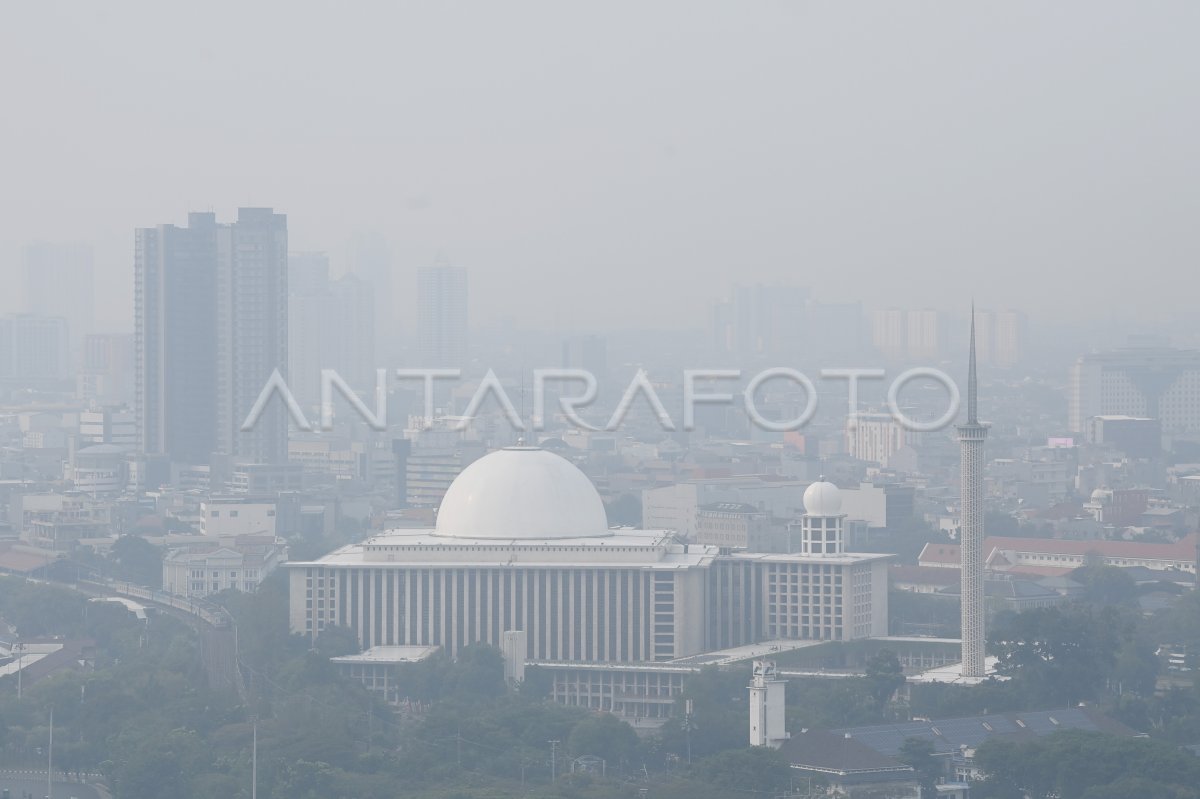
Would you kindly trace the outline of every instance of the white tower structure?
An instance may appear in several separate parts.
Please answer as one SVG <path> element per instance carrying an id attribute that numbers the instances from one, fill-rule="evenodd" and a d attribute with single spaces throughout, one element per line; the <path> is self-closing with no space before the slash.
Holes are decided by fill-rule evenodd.
<path id="1" fill-rule="evenodd" d="M 785 682 L 777 677 L 776 662 L 756 659 L 753 663 L 752 682 L 750 686 L 750 745 L 777 748 L 789 737 L 785 728 Z"/>
<path id="2" fill-rule="evenodd" d="M 811 484 L 806 490 L 803 497 L 805 513 L 801 518 L 801 555 L 844 555 L 843 523 L 846 515 L 841 513 L 842 499 L 838 487 L 821 477 L 818 482 Z"/>
<path id="3" fill-rule="evenodd" d="M 978 421 L 974 308 L 972 311 L 966 423 L 958 427 L 961 458 L 961 517 L 960 521 L 961 577 L 962 677 L 981 678 L 985 676 L 985 628 L 983 546 L 984 532 L 983 505 L 984 483 L 984 444 L 988 429 Z"/>
<path id="4" fill-rule="evenodd" d="M 525 673 L 525 663 L 527 651 L 527 633 L 522 630 L 507 630 L 502 633 L 501 644 L 501 651 L 504 663 L 504 676 L 509 685 L 518 685 L 524 681 Z"/>

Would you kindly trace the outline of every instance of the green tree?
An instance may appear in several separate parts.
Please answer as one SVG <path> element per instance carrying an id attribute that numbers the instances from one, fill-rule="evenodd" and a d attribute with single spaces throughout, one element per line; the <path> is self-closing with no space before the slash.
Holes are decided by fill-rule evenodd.
<path id="1" fill-rule="evenodd" d="M 506 693 L 507 687 L 504 677 L 504 664 L 502 655 L 497 648 L 483 644 L 472 644 L 461 649 L 445 676 L 443 691 L 453 695 L 460 699 L 478 699 L 499 697 Z"/>
<path id="2" fill-rule="evenodd" d="M 904 739 L 897 758 L 900 762 L 913 768 L 922 790 L 922 796 L 934 796 L 936 792 L 936 784 L 939 777 L 943 775 L 945 769 L 935 756 L 933 743 L 926 739 L 914 737 Z"/>
<path id="3" fill-rule="evenodd" d="M 888 703 L 897 690 L 904 685 L 906 681 L 899 659 L 895 652 L 889 649 L 882 649 L 867 660 L 865 665 L 866 679 L 878 712 L 882 715 Z"/>
<path id="4" fill-rule="evenodd" d="M 629 526 L 640 527 L 642 523 L 642 502 L 636 495 L 625 493 L 605 505 L 609 526 Z"/>
<path id="5" fill-rule="evenodd" d="M 1092 732 L 1064 731 L 1040 738 L 1017 742 L 1001 739 L 989 739 L 976 750 L 975 764 L 988 776 L 980 795 L 993 797 L 1027 794 L 1034 799 L 1092 799 L 1119 794 L 1106 793 L 1102 788 L 1122 781 L 1129 786 L 1152 782 L 1156 787 L 1150 793 L 1130 793 L 1123 796 L 1171 797 L 1200 785 L 1200 759 L 1173 746 L 1152 740 L 1121 737 Z"/>
<path id="6" fill-rule="evenodd" d="M 998 657 L 997 673 L 1013 678 L 1031 701 L 1049 705 L 1062 705 L 1093 697 L 1103 686 L 1115 663 L 1119 640 L 1113 625 L 1114 617 L 1110 614 L 1098 612 L 1087 605 L 1036 609 L 1019 614 L 1007 624 L 995 629 L 989 637 L 989 650 Z"/>
<path id="7" fill-rule="evenodd" d="M 1119 605 L 1132 606 L 1137 603 L 1138 593 L 1137 584 L 1124 569 L 1106 565 L 1101 562 L 1092 562 L 1071 572 L 1072 578 L 1084 585 L 1086 600 L 1101 605 Z"/>
<path id="8" fill-rule="evenodd" d="M 743 748 L 747 745 L 745 693 L 749 681 L 748 672 L 741 670 L 723 670 L 711 665 L 684 679 L 683 691 L 676 701 L 671 717 L 660 729 L 659 742 L 666 751 L 681 756 L 687 751 L 689 734 L 693 756 L 700 757 L 731 749 Z M 685 730 L 686 707 L 690 699 L 692 705 L 691 730 Z"/>
<path id="9" fill-rule="evenodd" d="M 611 766 L 626 764 L 633 760 L 641 747 L 637 734 L 629 725 L 610 714 L 601 714 L 583 719 L 573 727 L 567 742 L 568 750 L 572 756 L 592 755 L 604 759 Z"/>
<path id="10" fill-rule="evenodd" d="M 162 587 L 163 551 L 139 536 L 125 535 L 117 539 L 113 544 L 110 551 L 110 558 L 115 576 L 148 587 L 157 589 Z"/>
<path id="11" fill-rule="evenodd" d="M 768 747 L 752 747 L 722 752 L 704 759 L 697 765 L 696 772 L 704 781 L 719 788 L 741 792 L 752 792 L 768 796 L 785 791 L 790 787 L 792 772 L 790 763 L 784 755 Z"/>

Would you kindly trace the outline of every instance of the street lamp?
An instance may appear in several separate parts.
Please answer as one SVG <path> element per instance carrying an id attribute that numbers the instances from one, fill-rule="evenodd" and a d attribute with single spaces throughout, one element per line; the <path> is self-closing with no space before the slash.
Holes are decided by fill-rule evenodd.
<path id="1" fill-rule="evenodd" d="M 19 702 L 22 697 L 22 684 L 23 662 L 23 655 L 26 647 L 23 642 L 19 642 L 14 645 L 14 649 L 18 651 L 17 688 L 17 698 Z"/>
<path id="2" fill-rule="evenodd" d="M 251 717 L 252 727 L 252 774 L 251 799 L 256 799 L 257 793 L 257 727 L 258 717 L 256 715 Z"/>

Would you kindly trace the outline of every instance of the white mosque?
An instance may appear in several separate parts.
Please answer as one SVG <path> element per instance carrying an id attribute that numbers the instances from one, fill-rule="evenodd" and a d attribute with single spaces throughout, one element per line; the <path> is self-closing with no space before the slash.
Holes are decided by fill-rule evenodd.
<path id="1" fill-rule="evenodd" d="M 358 544 L 343 547 L 315 561 L 290 563 L 290 624 L 293 632 L 314 636 L 327 626 L 344 625 L 356 631 L 363 649 L 389 646 L 440 647 L 452 654 L 475 641 L 501 646 L 508 631 L 521 631 L 529 662 L 587 664 L 663 664 L 709 652 L 775 640 L 845 640 L 887 636 L 887 555 L 844 551 L 840 493 L 832 483 L 816 482 L 805 491 L 800 552 L 789 554 L 762 554 L 687 543 L 669 530 L 610 529 L 601 499 L 586 475 L 563 457 L 535 447 L 510 447 L 493 452 L 468 466 L 447 490 L 433 529 L 387 531 Z"/>

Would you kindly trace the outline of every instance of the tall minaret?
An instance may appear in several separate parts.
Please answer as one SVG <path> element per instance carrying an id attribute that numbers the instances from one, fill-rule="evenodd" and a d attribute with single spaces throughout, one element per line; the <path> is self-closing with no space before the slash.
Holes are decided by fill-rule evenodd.
<path id="1" fill-rule="evenodd" d="M 978 422 L 974 305 L 972 308 L 966 423 L 958 427 L 961 457 L 961 511 L 959 540 L 961 547 L 961 586 L 962 676 L 967 677 L 985 677 L 985 630 L 983 542 L 984 534 L 983 507 L 984 492 L 983 457 L 987 428 Z"/>

